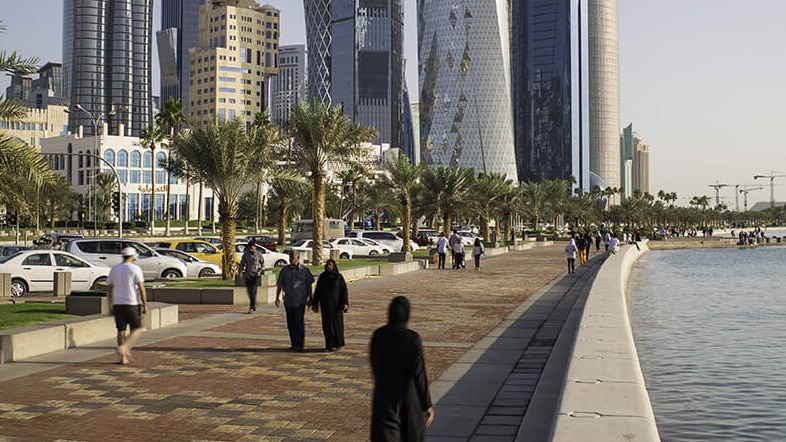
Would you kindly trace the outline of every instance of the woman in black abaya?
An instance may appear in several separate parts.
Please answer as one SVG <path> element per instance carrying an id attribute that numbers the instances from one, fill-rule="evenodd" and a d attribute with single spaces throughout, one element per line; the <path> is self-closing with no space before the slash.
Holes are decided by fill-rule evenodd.
<path id="1" fill-rule="evenodd" d="M 348 309 L 348 290 L 345 280 L 338 270 L 335 260 L 329 259 L 325 264 L 325 271 L 319 276 L 313 298 L 312 309 L 315 313 L 321 310 L 323 332 L 325 339 L 325 346 L 327 351 L 334 351 L 344 346 L 344 328 L 343 315 Z"/>

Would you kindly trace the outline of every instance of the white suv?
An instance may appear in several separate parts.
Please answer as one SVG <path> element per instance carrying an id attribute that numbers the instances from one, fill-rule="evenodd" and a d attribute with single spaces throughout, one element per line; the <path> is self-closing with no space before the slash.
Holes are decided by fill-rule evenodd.
<path id="1" fill-rule="evenodd" d="M 88 239 L 72 239 L 65 246 L 66 251 L 75 255 L 93 264 L 111 267 L 122 262 L 121 251 L 128 246 L 137 250 L 138 256 L 136 263 L 142 270 L 146 280 L 180 278 L 187 275 L 187 266 L 181 261 L 175 258 L 161 255 L 139 242 L 125 239 Z"/>
<path id="2" fill-rule="evenodd" d="M 391 232 L 381 231 L 360 230 L 348 232 L 346 236 L 351 238 L 366 239 L 371 239 L 391 247 L 395 253 L 401 251 L 403 243 L 403 238 L 400 237 Z M 419 246 L 415 241 L 410 240 L 411 251 L 418 250 Z"/>

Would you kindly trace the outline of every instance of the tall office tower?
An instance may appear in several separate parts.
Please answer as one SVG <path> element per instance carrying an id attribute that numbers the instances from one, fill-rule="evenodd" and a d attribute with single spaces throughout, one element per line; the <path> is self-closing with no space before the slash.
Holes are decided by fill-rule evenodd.
<path id="1" fill-rule="evenodd" d="M 413 115 L 413 107 L 410 101 L 408 89 L 407 89 L 405 84 L 403 95 L 403 136 L 401 148 L 401 152 L 409 159 L 411 164 L 415 165 L 419 163 L 419 156 L 416 152 L 415 137 L 415 125 L 417 122 Z"/>
<path id="2" fill-rule="evenodd" d="M 266 87 L 269 78 L 278 74 L 279 10 L 269 5 L 260 6 L 253 0 L 210 0 L 199 7 L 199 47 L 190 49 L 190 73 L 189 116 L 205 123 L 214 118 L 233 120 L 238 119 L 245 121 L 247 125 L 253 123 L 256 113 L 268 108 L 265 102 L 267 98 Z"/>
<path id="3" fill-rule="evenodd" d="M 509 18 L 507 0 L 418 0 L 418 15 L 421 159 L 423 164 L 431 166 L 469 167 L 478 172 L 499 173 L 517 181 L 511 101 Z"/>
<path id="4" fill-rule="evenodd" d="M 633 187 L 633 182 L 634 138 L 633 123 L 631 123 L 623 129 L 620 139 L 620 175 L 621 201 L 624 201 L 632 195 Z"/>
<path id="5" fill-rule="evenodd" d="M 42 109 L 51 104 L 58 105 L 67 105 L 67 98 L 65 94 L 65 89 L 62 63 L 54 62 L 48 62 L 37 71 L 40 76 L 32 81 L 31 92 L 25 105 L 32 108 Z"/>
<path id="6" fill-rule="evenodd" d="M 586 1 L 574 0 L 523 0 L 514 3 L 512 11 L 512 63 L 514 116 L 518 181 L 542 182 L 546 180 L 575 178 L 577 187 L 589 191 L 589 143 L 587 129 Z"/>
<path id="7" fill-rule="evenodd" d="M 198 21 L 199 15 L 199 6 L 205 0 L 163 0 L 161 6 L 161 30 L 156 33 L 158 49 L 160 72 L 160 95 L 162 102 L 167 102 L 172 98 L 182 101 L 184 115 L 188 115 L 189 79 L 189 72 L 190 62 L 188 48 L 197 47 L 199 43 Z"/>
<path id="8" fill-rule="evenodd" d="M 124 124 L 128 131 L 125 135 L 138 136 L 152 121 L 151 100 L 151 53 L 153 0 L 64 0 L 63 37 L 63 64 L 66 88 L 72 109 L 69 115 L 69 130 L 75 133 L 78 126 L 83 126 L 86 134 L 94 135 L 94 120 L 101 119 L 110 126 L 110 133 L 117 133 L 118 124 Z M 77 104 L 87 111 L 74 110 Z"/>
<path id="9" fill-rule="evenodd" d="M 305 45 L 293 45 L 289 46 L 281 46 L 279 52 L 279 75 L 271 80 L 270 88 L 271 103 L 270 112 L 272 121 L 282 126 L 289 120 L 292 107 L 306 102 L 305 82 L 305 66 L 306 60 Z"/>
<path id="10" fill-rule="evenodd" d="M 619 109 L 619 62 L 617 0 L 588 0 L 589 90 L 590 171 L 599 176 L 605 186 L 619 188 L 621 184 L 620 176 L 619 139 L 620 122 Z"/>
<path id="11" fill-rule="evenodd" d="M 24 101 L 28 99 L 30 95 L 33 81 L 31 77 L 24 75 L 17 75 L 11 75 L 10 85 L 6 88 L 5 95 L 6 99 L 12 99 L 20 101 Z"/>
<path id="12" fill-rule="evenodd" d="M 402 0 L 332 0 L 331 51 L 331 82 L 330 97 L 333 105 L 342 104 L 344 114 L 357 124 L 378 129 L 379 137 L 371 141 L 375 144 L 388 144 L 393 147 L 402 147 L 403 123 L 403 19 Z"/>
<path id="13" fill-rule="evenodd" d="M 632 186 L 635 192 L 637 190 L 643 193 L 649 192 L 649 146 L 643 142 L 642 138 L 638 134 L 634 134 L 634 153 L 632 165 L 633 175 L 633 182 Z"/>
<path id="14" fill-rule="evenodd" d="M 303 0 L 307 35 L 308 101 L 315 100 L 328 106 L 332 104 L 330 95 L 331 81 L 331 34 L 330 30 L 332 10 L 331 0 Z"/>

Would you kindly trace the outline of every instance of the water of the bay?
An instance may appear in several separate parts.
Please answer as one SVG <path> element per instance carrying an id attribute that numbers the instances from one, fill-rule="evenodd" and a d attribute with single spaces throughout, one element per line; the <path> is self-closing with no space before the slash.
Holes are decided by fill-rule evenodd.
<path id="1" fill-rule="evenodd" d="M 757 248 L 739 248 L 666 251 L 653 251 L 646 254 L 635 267 L 628 289 L 630 317 L 640 361 L 661 436 L 663 441 L 786 441 L 786 288 L 786 246 L 762 246 Z"/>

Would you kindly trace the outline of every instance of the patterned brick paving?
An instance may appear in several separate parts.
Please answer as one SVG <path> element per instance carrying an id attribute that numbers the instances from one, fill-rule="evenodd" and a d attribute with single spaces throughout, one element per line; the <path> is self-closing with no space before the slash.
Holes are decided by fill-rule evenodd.
<path id="1" fill-rule="evenodd" d="M 350 283 L 350 311 L 346 316 L 347 347 L 336 353 L 324 353 L 319 314 L 307 313 L 306 352 L 290 353 L 283 310 L 267 305 L 251 316 L 236 306 L 181 306 L 181 321 L 217 314 L 229 315 L 226 325 L 136 348 L 131 366 L 117 366 L 114 354 L 0 383 L 0 441 L 291 441 L 367 441 L 372 381 L 367 356 L 367 341 L 374 329 L 385 323 L 387 305 L 392 296 L 407 295 L 413 304 L 410 326 L 423 336 L 429 378 L 433 380 L 526 298 L 565 271 L 563 247 L 553 246 L 484 259 L 483 272 L 433 269 L 392 277 L 363 279 Z"/>

